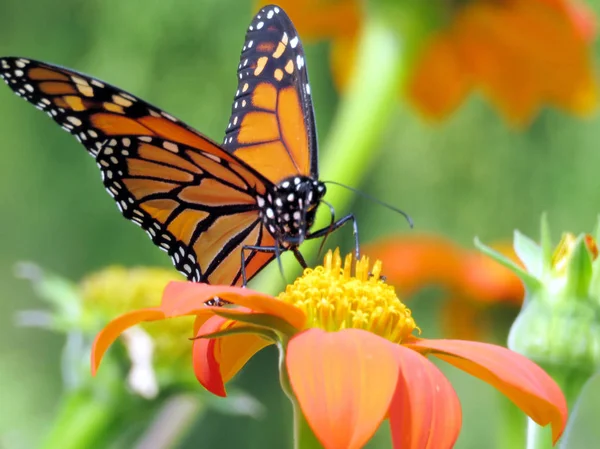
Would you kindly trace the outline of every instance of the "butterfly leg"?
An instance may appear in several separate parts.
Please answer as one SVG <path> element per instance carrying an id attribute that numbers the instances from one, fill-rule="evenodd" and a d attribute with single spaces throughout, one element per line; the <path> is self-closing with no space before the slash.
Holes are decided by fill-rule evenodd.
<path id="1" fill-rule="evenodd" d="M 355 247 L 355 259 L 359 261 L 360 255 L 357 220 L 353 214 L 349 214 L 344 217 L 336 221 L 329 226 L 315 231 L 314 232 L 310 232 L 306 235 L 306 239 L 312 239 L 321 237 L 326 236 L 331 232 L 338 229 L 345 224 L 350 221 L 352 222 Z"/>
<path id="2" fill-rule="evenodd" d="M 279 246 L 269 246 L 247 245 L 243 245 L 241 253 L 241 269 L 242 283 L 242 287 L 246 287 L 248 281 L 246 271 L 246 255 L 245 251 L 258 251 L 268 253 L 274 253 L 279 261 L 280 269 L 283 275 L 283 270 L 280 259 L 279 255 L 282 250 Z"/>
<path id="3" fill-rule="evenodd" d="M 304 270 L 304 269 L 308 268 L 308 266 L 303 256 L 300 252 L 297 247 L 293 247 L 295 248 L 292 248 L 293 253 L 296 259 Z"/>

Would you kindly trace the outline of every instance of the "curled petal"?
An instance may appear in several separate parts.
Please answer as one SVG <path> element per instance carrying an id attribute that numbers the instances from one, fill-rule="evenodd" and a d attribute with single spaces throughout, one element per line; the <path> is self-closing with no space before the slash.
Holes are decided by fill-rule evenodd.
<path id="1" fill-rule="evenodd" d="M 208 390 L 214 394 L 222 397 L 226 396 L 224 384 L 236 374 L 254 354 L 273 343 L 255 334 L 248 333 L 246 334 L 239 334 L 216 338 L 196 338 L 193 345 L 193 362 L 195 375 L 199 382 Z M 235 328 L 241 324 L 218 316 L 213 316 L 202 325 L 196 335 L 197 337 Z"/>
<path id="2" fill-rule="evenodd" d="M 114 319 L 98 333 L 94 341 L 91 352 L 91 365 L 92 375 L 95 375 L 104 354 L 110 345 L 127 329 L 142 322 L 161 320 L 165 318 L 164 313 L 160 310 L 156 308 L 148 308 L 129 312 Z"/>
<path id="3" fill-rule="evenodd" d="M 392 344 L 383 338 L 359 329 L 349 329 L 330 333 L 314 328 L 296 335 L 289 341 L 286 363 L 291 386 L 298 400 L 301 410 L 314 433 L 326 449 L 353 449 L 362 447 L 371 437 L 385 417 L 396 386 L 399 371 L 397 357 Z"/>
<path id="4" fill-rule="evenodd" d="M 410 449 L 433 448 L 445 449 L 453 447 L 459 435 L 462 419 L 460 404 L 456 393 L 447 379 L 437 367 L 420 354 L 412 350 L 401 346 L 397 346 L 397 351 L 400 368 L 400 373 L 395 393 L 390 408 L 389 417 L 394 448 Z"/>
<path id="5" fill-rule="evenodd" d="M 217 297 L 232 303 L 255 311 L 273 315 L 281 318 L 297 329 L 301 329 L 304 325 L 306 318 L 302 311 L 290 304 L 280 301 L 274 297 L 245 288 L 221 286 L 215 286 L 201 283 L 173 281 L 166 286 L 160 308 L 164 311 L 166 317 L 198 313 L 199 311 L 215 309 L 204 305 L 205 302 Z"/>
<path id="6" fill-rule="evenodd" d="M 567 419 L 567 405 L 563 394 L 558 386 L 550 376 L 536 364 L 522 355 L 499 346 L 484 343 L 458 340 L 424 340 L 415 339 L 405 345 L 420 352 L 428 352 L 470 374 L 481 379 L 495 387 L 512 401 L 532 419 L 541 426 L 551 424 L 552 428 L 553 441 L 556 442 L 563 432 Z"/>

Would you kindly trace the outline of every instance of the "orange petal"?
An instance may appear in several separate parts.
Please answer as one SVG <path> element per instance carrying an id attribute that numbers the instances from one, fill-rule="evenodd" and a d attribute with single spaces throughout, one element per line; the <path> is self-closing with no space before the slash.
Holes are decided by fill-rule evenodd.
<path id="1" fill-rule="evenodd" d="M 454 44 L 447 34 L 443 32 L 433 36 L 424 46 L 407 80 L 407 95 L 410 102 L 422 113 L 427 117 L 438 120 L 444 118 L 455 110 L 462 102 L 473 86 L 469 76 L 464 67 Z"/>
<path id="2" fill-rule="evenodd" d="M 285 10 L 297 29 L 301 37 L 305 40 L 314 40 L 326 38 L 335 38 L 339 36 L 348 36 L 356 33 L 363 13 L 361 3 L 357 0 L 278 0 L 277 5 Z M 261 0 L 257 2 L 259 6 L 264 6 L 274 2 L 267 0 Z"/>
<path id="3" fill-rule="evenodd" d="M 478 251 L 466 251 L 463 260 L 463 274 L 462 293 L 473 300 L 483 303 L 507 303 L 517 306 L 521 306 L 524 296 L 524 286 L 516 274 L 488 256 Z M 523 268 L 523 265 L 517 256 L 511 244 L 500 242 L 491 246 Z"/>
<path id="4" fill-rule="evenodd" d="M 484 343 L 458 340 L 436 340 L 414 339 L 404 345 L 421 352 L 430 352 L 437 357 L 492 385 L 511 400 L 533 420 L 541 426 L 551 424 L 554 443 L 562 435 L 567 419 L 567 405 L 563 394 L 558 386 L 550 376 L 536 364 L 522 355 L 499 346 Z"/>
<path id="5" fill-rule="evenodd" d="M 579 114 L 589 113 L 597 104 L 597 83 L 594 77 L 589 35 L 593 33 L 593 21 L 590 13 L 577 6 L 575 2 L 564 0 L 514 0 L 497 2 L 485 1 L 469 2 L 460 8 L 447 28 L 436 32 L 429 43 L 425 45 L 408 80 L 409 97 L 427 115 L 439 118 L 450 113 L 473 87 L 479 88 L 514 125 L 527 124 L 542 105 L 548 104 Z"/>
<path id="6" fill-rule="evenodd" d="M 213 309 L 204 305 L 205 302 L 216 297 L 255 311 L 274 315 L 284 320 L 297 329 L 302 329 L 307 318 L 301 310 L 290 304 L 280 301 L 274 297 L 245 288 L 203 284 L 204 283 L 173 281 L 166 286 L 161 307 L 167 317 L 194 314 Z"/>
<path id="7" fill-rule="evenodd" d="M 353 35 L 346 37 L 341 37 L 334 40 L 331 44 L 330 57 L 330 61 L 333 81 L 339 91 L 344 91 L 348 85 L 351 76 L 356 62 L 357 44 L 357 36 Z"/>
<path id="8" fill-rule="evenodd" d="M 450 240 L 441 236 L 425 234 L 406 236 L 395 236 L 375 242 L 366 246 L 362 251 L 373 260 L 381 260 L 383 265 L 383 273 L 387 278 L 389 283 L 395 285 L 403 296 L 409 296 L 427 285 L 435 284 L 450 289 L 457 289 L 461 284 L 463 250 Z"/>
<path id="9" fill-rule="evenodd" d="M 124 331 L 128 328 L 145 321 L 153 321 L 165 319 L 164 313 L 157 308 L 148 308 L 129 312 L 114 319 L 105 326 L 97 335 L 93 343 L 91 353 L 91 365 L 92 375 L 95 375 L 103 356 L 108 348 L 120 335 Z"/>
<path id="10" fill-rule="evenodd" d="M 257 335 L 249 333 L 216 338 L 199 338 L 194 340 L 193 351 L 193 362 L 196 378 L 207 390 L 218 396 L 226 396 L 224 384 L 232 378 L 246 363 L 254 354 L 272 343 Z M 218 316 L 213 316 L 202 325 L 196 335 L 196 337 L 234 328 L 241 324 Z"/>
<path id="11" fill-rule="evenodd" d="M 363 330 L 351 329 L 330 333 L 314 328 L 295 335 L 288 344 L 286 363 L 290 382 L 304 416 L 315 434 L 326 449 L 353 449 L 362 447 L 371 437 L 385 417 L 395 390 L 399 372 L 395 346 L 385 339 Z"/>
<path id="12" fill-rule="evenodd" d="M 389 417 L 394 448 L 410 449 L 431 448 L 452 448 L 458 437 L 460 431 L 462 418 L 460 405 L 457 395 L 450 383 L 438 368 L 424 357 L 413 350 L 400 346 L 396 346 L 400 368 L 400 374 L 395 394 L 390 407 Z"/>

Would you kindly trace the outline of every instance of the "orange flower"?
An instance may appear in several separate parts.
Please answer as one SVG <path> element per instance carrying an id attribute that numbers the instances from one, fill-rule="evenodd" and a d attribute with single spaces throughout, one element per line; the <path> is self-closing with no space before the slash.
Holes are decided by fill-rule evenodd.
<path id="1" fill-rule="evenodd" d="M 364 247 L 364 253 L 375 259 L 381 260 L 386 267 L 385 274 L 389 283 L 395 286 L 403 297 L 409 297 L 426 286 L 437 286 L 444 290 L 445 298 L 441 315 L 445 333 L 455 338 L 474 340 L 488 338 L 491 323 L 490 310 L 496 305 L 510 306 L 516 310 L 521 306 L 524 296 L 524 288 L 518 276 L 492 259 L 476 250 L 466 250 L 448 239 L 440 236 L 423 234 L 395 236 L 375 242 Z M 518 264 L 521 264 L 510 244 L 500 243 L 493 247 Z"/>
<path id="2" fill-rule="evenodd" d="M 407 51 L 411 66 L 403 91 L 416 108 L 428 118 L 441 119 L 453 112 L 473 90 L 480 90 L 512 124 L 521 125 L 528 123 L 542 105 L 551 105 L 573 113 L 583 114 L 590 112 L 596 103 L 597 89 L 593 74 L 590 44 L 595 32 L 593 14 L 578 0 L 481 0 L 442 2 L 437 0 L 423 8 L 412 8 L 410 1 L 404 14 L 419 14 L 411 19 L 416 23 L 429 23 L 430 31 L 423 36 L 403 36 L 410 46 L 415 39 L 414 51 Z M 334 80 L 342 88 L 346 85 L 355 63 L 355 49 L 364 15 L 357 0 L 326 1 L 322 0 L 280 0 L 279 5 L 285 8 L 305 39 L 331 38 L 331 58 Z"/>
<path id="3" fill-rule="evenodd" d="M 408 84 L 408 97 L 424 114 L 433 118 L 442 118 L 457 108 L 472 89 L 478 89 L 514 124 L 527 124 L 545 103 L 573 113 L 588 113 L 596 106 L 597 95 L 590 55 L 591 15 L 573 0 L 521 0 L 479 1 L 469 3 L 457 10 L 451 23 L 445 28 L 433 34 L 418 58 Z"/>
<path id="4" fill-rule="evenodd" d="M 505 348 L 484 343 L 454 340 L 432 340 L 417 338 L 410 334 L 417 328 L 408 308 L 396 297 L 393 289 L 380 279 L 381 263 L 377 262 L 371 269 L 366 258 L 355 264 L 349 255 L 343 264 L 337 251 L 326 255 L 324 265 L 308 271 L 277 298 L 243 288 L 216 286 L 195 283 L 173 282 L 167 287 L 160 307 L 136 310 L 115 319 L 97 336 L 92 353 L 92 370 L 96 370 L 105 351 L 125 329 L 138 323 L 189 315 L 196 316 L 193 349 L 194 369 L 199 382 L 216 395 L 225 396 L 225 385 L 257 351 L 275 342 L 283 353 L 283 384 L 289 388 L 310 427 L 325 448 L 360 448 L 369 440 L 384 419 L 389 418 L 394 448 L 452 447 L 457 438 L 461 424 L 461 411 L 457 396 L 449 382 L 427 356 L 435 356 L 489 383 L 503 393 L 541 426 L 551 424 L 553 442 L 560 437 L 567 419 L 566 403 L 560 389 L 542 369 L 524 357 Z M 205 302 L 217 297 L 230 302 L 237 308 L 205 306 Z"/>

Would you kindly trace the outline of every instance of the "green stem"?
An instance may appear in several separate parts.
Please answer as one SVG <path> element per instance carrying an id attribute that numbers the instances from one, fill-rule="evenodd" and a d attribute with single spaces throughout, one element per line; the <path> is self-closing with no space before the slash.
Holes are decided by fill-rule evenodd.
<path id="1" fill-rule="evenodd" d="M 549 426 L 543 427 L 539 426 L 532 420 L 528 417 L 527 424 L 527 440 L 526 449 L 553 449 L 551 429 Z"/>
<path id="2" fill-rule="evenodd" d="M 117 403 L 92 396 L 87 392 L 67 393 L 62 402 L 56 418 L 53 421 L 52 429 L 41 446 L 42 449 L 75 449 L 97 447 L 101 444 L 102 437 L 106 432 L 110 425 L 118 407 Z"/>
<path id="3" fill-rule="evenodd" d="M 564 366 L 553 366 L 539 363 L 558 385 L 563 393 L 567 402 L 568 409 L 572 411 L 577 400 L 585 384 L 594 373 L 577 369 L 569 369 Z M 550 425 L 543 428 L 528 418 L 527 435 L 527 449 L 550 449 L 554 447 L 552 443 L 552 435 Z M 566 431 L 561 441 L 567 439 Z"/>
<path id="4" fill-rule="evenodd" d="M 504 397 L 501 397 L 502 405 L 502 426 L 498 436 L 498 441 L 495 447 L 502 448 L 520 448 L 525 447 L 525 441 L 526 431 L 525 433 L 526 418 L 521 410 L 513 403 Z"/>
<path id="5" fill-rule="evenodd" d="M 322 153 L 320 179 L 331 180 L 355 187 L 361 182 L 369 167 L 379 154 L 377 146 L 380 138 L 388 123 L 388 119 L 397 100 L 402 73 L 402 50 L 397 33 L 385 18 L 372 13 L 366 20 L 362 29 L 362 37 L 358 48 L 356 65 L 348 87 L 341 101 Z M 256 290 L 276 292 L 281 290 L 282 279 L 277 264 L 272 264 L 254 286 Z M 350 192 L 335 187 L 327 194 L 327 200 L 335 205 L 338 218 L 347 210 L 352 198 Z M 302 252 L 308 260 L 314 258 L 320 242 L 310 241 L 303 245 Z M 283 260 L 285 273 L 289 278 L 300 269 L 294 258 Z M 313 229 L 318 229 L 329 225 L 330 216 L 328 212 L 319 214 Z"/>

